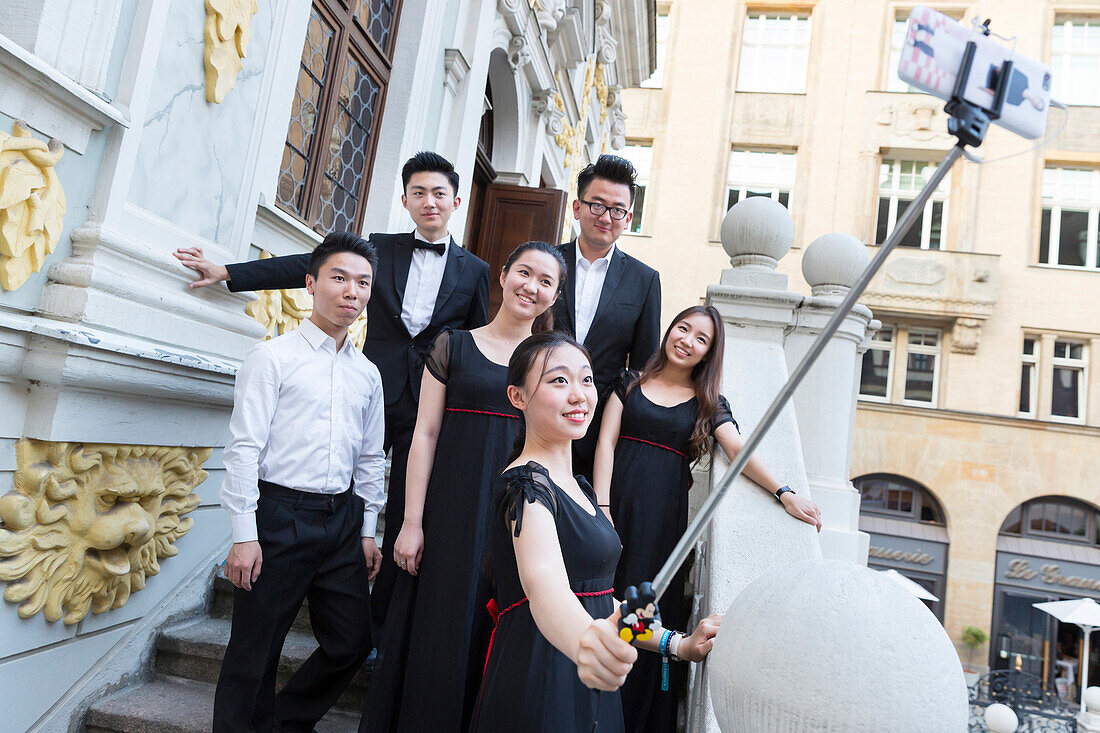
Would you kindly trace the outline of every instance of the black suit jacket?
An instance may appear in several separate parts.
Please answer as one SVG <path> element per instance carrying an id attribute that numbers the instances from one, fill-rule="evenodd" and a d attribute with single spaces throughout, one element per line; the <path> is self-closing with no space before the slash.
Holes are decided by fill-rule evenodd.
<path id="1" fill-rule="evenodd" d="M 616 248 L 608 268 L 593 321 L 584 342 L 592 357 L 595 380 L 602 402 L 620 369 L 628 365 L 639 370 L 658 349 L 660 337 L 661 288 L 657 271 Z M 570 268 L 563 294 L 554 307 L 555 328 L 575 336 L 575 302 L 577 245 L 575 241 L 558 246 Z"/>
<path id="2" fill-rule="evenodd" d="M 369 235 L 378 252 L 379 264 L 373 280 L 371 296 L 367 306 L 368 319 L 364 353 L 380 370 L 386 404 L 395 404 L 408 386 L 418 398 L 420 370 L 423 355 L 442 328 L 471 329 L 487 324 L 489 303 L 489 269 L 487 263 L 457 245 L 451 240 L 440 288 L 429 325 L 413 338 L 401 319 L 402 305 L 415 239 L 412 233 Z M 228 285 L 231 291 L 303 288 L 310 255 L 300 254 L 227 265 L 230 278 Z"/>

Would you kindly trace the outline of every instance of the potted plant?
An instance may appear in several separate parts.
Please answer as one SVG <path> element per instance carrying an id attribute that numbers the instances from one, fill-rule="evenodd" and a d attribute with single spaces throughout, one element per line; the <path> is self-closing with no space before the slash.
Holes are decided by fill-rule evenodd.
<path id="1" fill-rule="evenodd" d="M 973 660 L 974 652 L 985 645 L 989 641 L 989 636 L 982 628 L 974 626 L 966 626 L 962 632 L 962 641 L 969 649 L 967 662 L 964 666 L 964 672 L 969 674 L 980 675 L 988 671 L 988 665 L 974 665 Z"/>

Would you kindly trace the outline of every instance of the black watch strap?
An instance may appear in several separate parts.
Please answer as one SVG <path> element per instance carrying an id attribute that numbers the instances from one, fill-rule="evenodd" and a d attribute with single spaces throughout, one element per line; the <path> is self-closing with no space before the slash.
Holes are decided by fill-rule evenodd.
<path id="1" fill-rule="evenodd" d="M 786 493 L 796 494 L 796 492 L 788 486 L 784 485 L 779 488 L 774 494 L 775 498 L 782 503 L 782 496 Z"/>

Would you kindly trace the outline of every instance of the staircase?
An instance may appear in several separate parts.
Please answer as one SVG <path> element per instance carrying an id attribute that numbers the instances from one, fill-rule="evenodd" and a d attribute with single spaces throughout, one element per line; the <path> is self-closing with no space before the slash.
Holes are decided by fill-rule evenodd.
<path id="1" fill-rule="evenodd" d="M 139 686 L 125 689 L 93 703 L 85 718 L 86 733 L 202 733 L 211 729 L 215 685 L 230 634 L 234 587 L 223 576 L 215 577 L 213 606 L 210 615 L 162 630 L 157 639 L 153 677 Z M 344 733 L 356 731 L 369 677 L 365 670 L 361 670 L 335 705 L 315 729 L 320 733 Z M 277 684 L 281 686 L 317 646 L 310 630 L 307 601 L 300 611 L 285 642 L 279 667 Z"/>

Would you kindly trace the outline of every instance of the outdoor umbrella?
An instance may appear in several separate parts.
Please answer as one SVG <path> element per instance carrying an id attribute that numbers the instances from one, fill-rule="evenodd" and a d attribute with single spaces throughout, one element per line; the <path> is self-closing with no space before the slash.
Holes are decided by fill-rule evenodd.
<path id="1" fill-rule="evenodd" d="M 934 602 L 938 602 L 939 599 L 928 591 L 924 587 L 893 569 L 888 570 L 879 571 L 891 580 L 897 583 L 919 599 Z"/>
<path id="2" fill-rule="evenodd" d="M 1090 598 L 1082 598 L 1071 600 L 1036 603 L 1032 606 L 1053 616 L 1063 623 L 1071 623 L 1077 625 L 1082 629 L 1084 636 L 1084 646 L 1081 663 L 1081 714 L 1086 713 L 1085 693 L 1088 683 L 1088 667 L 1090 636 L 1092 631 L 1100 626 L 1100 604 Z"/>

